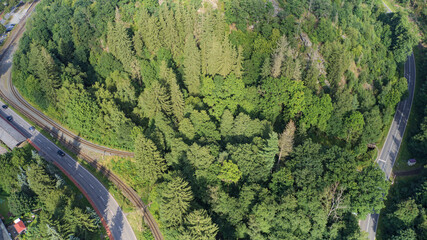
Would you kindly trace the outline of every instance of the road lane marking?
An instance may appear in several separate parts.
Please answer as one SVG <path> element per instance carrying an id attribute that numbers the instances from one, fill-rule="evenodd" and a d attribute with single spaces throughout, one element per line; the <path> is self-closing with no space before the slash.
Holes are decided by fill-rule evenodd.
<path id="1" fill-rule="evenodd" d="M 46 147 L 50 150 L 53 150 L 48 146 Z"/>
<path id="2" fill-rule="evenodd" d="M 92 189 L 94 189 L 93 185 L 89 184 Z"/>
<path id="3" fill-rule="evenodd" d="M 101 201 L 105 201 L 102 196 L 98 196 L 103 200 Z"/>
<path id="4" fill-rule="evenodd" d="M 386 162 L 386 160 L 380 159 L 377 160 L 379 161 Z"/>
<path id="5" fill-rule="evenodd" d="M 67 164 L 71 167 L 73 166 L 71 164 L 67 162 Z"/>
<path id="6" fill-rule="evenodd" d="M 368 216 L 368 221 L 367 225 L 366 232 L 369 232 L 369 228 L 371 215 L 370 213 Z"/>
<path id="7" fill-rule="evenodd" d="M 79 176 L 83 178 L 83 175 L 80 173 L 78 173 Z"/>

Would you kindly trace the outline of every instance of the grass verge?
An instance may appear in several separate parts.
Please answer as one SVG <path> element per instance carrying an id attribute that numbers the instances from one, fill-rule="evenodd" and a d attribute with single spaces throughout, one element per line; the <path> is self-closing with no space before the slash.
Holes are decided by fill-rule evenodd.
<path id="1" fill-rule="evenodd" d="M 389 0 L 382 0 L 383 3 L 389 7 L 392 12 L 396 12 L 397 9 L 396 8 L 394 4 Z"/>
<path id="2" fill-rule="evenodd" d="M 114 198 L 122 209 L 126 216 L 138 240 L 139 239 L 146 239 L 146 232 L 148 228 L 145 224 L 143 220 L 142 213 L 137 209 L 133 205 L 121 192 L 111 181 L 100 172 L 95 169 L 94 167 L 84 160 L 80 158 L 74 153 L 67 149 L 62 143 L 50 136 L 50 134 L 44 130 L 39 131 L 69 155 L 83 166 L 92 174 L 107 188 L 109 192 Z M 118 175 L 121 179 L 123 178 L 119 175 Z"/>
<path id="3" fill-rule="evenodd" d="M 413 104 L 411 110 L 409 118 L 402 141 L 396 161 L 393 170 L 396 171 L 402 171 L 415 169 L 420 167 L 425 164 L 425 161 L 422 161 L 422 159 L 418 159 L 417 163 L 413 166 L 407 166 L 407 160 L 413 157 L 409 148 L 408 143 L 411 138 L 417 133 L 419 125 L 422 120 L 423 116 L 420 114 L 424 111 L 424 106 L 420 106 L 419 104 L 415 104 L 417 100 L 420 96 L 420 89 L 423 83 L 423 77 L 422 62 L 420 59 L 421 53 L 421 49 L 415 46 L 414 51 L 416 66 L 416 80 L 414 96 Z"/>
<path id="4" fill-rule="evenodd" d="M 9 107 L 12 110 L 26 121 L 32 125 L 41 133 L 70 156 L 78 162 L 94 175 L 108 190 L 121 207 L 125 214 L 131 216 L 128 220 L 138 239 L 147 239 L 147 235 L 146 230 L 149 229 L 145 224 L 142 218 L 134 217 L 137 216 L 142 216 L 134 206 L 130 202 L 113 183 L 108 180 L 105 176 L 90 165 L 89 163 L 82 159 L 78 158 L 76 154 L 71 151 L 60 142 L 56 139 L 51 136 L 50 133 L 39 127 L 39 126 L 29 119 L 16 109 L 9 105 Z M 66 180 L 72 183 L 68 185 L 76 186 L 66 177 L 65 178 Z M 3 98 L 2 102 L 6 102 Z"/>
<path id="5" fill-rule="evenodd" d="M 7 199 L 8 195 L 1 189 L 0 190 L 0 217 L 4 217 L 4 221 L 8 222 L 8 213 L 9 211 Z"/>

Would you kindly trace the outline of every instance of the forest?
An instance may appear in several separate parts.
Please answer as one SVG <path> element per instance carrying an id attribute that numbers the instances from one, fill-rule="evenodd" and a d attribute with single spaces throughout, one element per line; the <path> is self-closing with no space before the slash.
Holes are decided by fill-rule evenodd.
<path id="1" fill-rule="evenodd" d="M 6 216 L 4 221 L 8 224 L 18 217 L 24 220 L 27 228 L 24 239 L 99 239 L 100 234 L 104 232 L 98 216 L 84 197 L 71 182 L 67 180 L 55 166 L 47 162 L 36 153 L 28 144 L 25 148 L 15 149 L 11 152 L 0 156 L 0 192 L 4 191 L 7 195 L 8 205 L 9 210 L 13 217 Z"/>
<path id="2" fill-rule="evenodd" d="M 427 200 L 427 180 L 424 174 L 424 177 L 420 177 L 413 179 L 403 180 L 397 183 L 397 185 L 390 189 L 390 199 L 387 200 L 387 208 L 385 208 L 384 219 L 381 220 L 387 222 L 387 223 L 381 233 L 382 237 L 381 239 L 404 240 L 408 240 L 427 239 L 427 218 L 426 214 Z"/>
<path id="3" fill-rule="evenodd" d="M 265 0 L 234 1 L 230 0 L 207 1 L 107 0 L 42 0 L 30 20 L 13 59 L 13 82 L 23 96 L 43 111 L 81 136 L 97 143 L 135 152 L 135 159 L 123 159 L 113 162 L 112 169 L 128 180 L 138 193 L 147 194 L 159 207 L 153 212 L 166 239 L 358 239 L 362 236 L 357 223 L 373 210 L 378 212 L 384 205 L 390 183 L 374 162 L 376 151 L 367 145 L 379 144 L 387 132 L 397 104 L 407 93 L 407 82 L 403 75 L 402 64 L 420 39 L 405 12 L 386 14 L 380 0 L 298 0 L 278 1 L 278 7 Z"/>

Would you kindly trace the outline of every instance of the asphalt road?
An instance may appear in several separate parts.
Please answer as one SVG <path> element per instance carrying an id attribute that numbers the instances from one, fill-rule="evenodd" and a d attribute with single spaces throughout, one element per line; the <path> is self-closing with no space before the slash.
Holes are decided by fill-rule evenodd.
<path id="1" fill-rule="evenodd" d="M 416 74 L 415 65 L 415 61 L 413 53 L 407 58 L 404 68 L 404 74 L 408 81 L 408 97 L 399 103 L 391 126 L 388 133 L 386 141 L 377 159 L 377 162 L 379 166 L 384 172 L 387 179 L 390 179 L 393 167 L 398 154 L 401 143 L 409 117 L 414 94 Z M 367 216 L 366 220 L 358 222 L 362 231 L 368 232 L 368 238 L 371 240 L 375 240 L 379 216 L 379 213 L 372 213 Z M 383 5 L 387 8 L 387 13 L 392 13 L 392 11 L 383 1 Z"/>
<path id="2" fill-rule="evenodd" d="M 404 74 L 408 81 L 408 97 L 398 104 L 394 118 L 388 133 L 387 138 L 377 160 L 378 165 L 384 172 L 387 179 L 390 179 L 393 167 L 396 160 L 405 130 L 409 117 L 413 100 L 415 86 L 416 72 L 414 55 L 411 53 L 406 62 L 404 68 Z M 368 232 L 370 240 L 375 239 L 376 232 L 379 215 L 378 213 L 374 213 L 368 215 L 366 220 L 360 222 L 360 226 L 362 230 Z"/>
<path id="3" fill-rule="evenodd" d="M 39 154 L 47 160 L 52 162 L 60 167 L 70 179 L 78 185 L 87 198 L 92 203 L 107 225 L 112 237 L 116 240 L 122 239 L 125 240 L 136 240 L 136 237 L 131 227 L 119 205 L 109 192 L 94 176 L 76 161 L 66 154 L 63 158 L 56 153 L 60 149 L 47 138 L 36 130 L 30 132 L 31 125 L 9 108 L 0 110 L 0 115 L 5 117 L 12 116 L 14 120 L 10 123 L 17 128 L 26 137 L 32 141 L 34 145 L 40 149 Z M 18 37 L 4 53 L 0 63 L 0 86 L 2 90 L 7 89 L 8 97 L 14 97 L 10 90 L 8 81 L 10 81 L 11 76 L 12 56 L 17 47 Z M 0 105 L 6 104 L 0 101 Z"/>
<path id="4" fill-rule="evenodd" d="M 116 201 L 106 188 L 87 170 L 67 154 L 63 158 L 56 153 L 60 149 L 47 138 L 36 130 L 32 131 L 28 129 L 32 126 L 12 110 L 9 108 L 7 109 L 1 109 L 0 113 L 3 117 L 12 116 L 14 120 L 10 123 L 19 130 L 28 138 L 40 149 L 39 154 L 47 160 L 58 164 L 62 169 L 66 171 L 68 176 L 72 178 L 84 191 L 93 203 L 105 220 L 111 233 L 115 240 L 123 239 L 124 240 L 130 240 L 137 239 L 122 210 Z M 6 104 L 1 101 L 0 100 L 0 105 Z"/>

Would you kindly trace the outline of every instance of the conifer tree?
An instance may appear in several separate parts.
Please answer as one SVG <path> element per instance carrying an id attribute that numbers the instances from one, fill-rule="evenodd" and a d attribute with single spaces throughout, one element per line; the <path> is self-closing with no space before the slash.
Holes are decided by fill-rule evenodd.
<path id="1" fill-rule="evenodd" d="M 152 15 L 151 17 L 146 8 L 139 8 L 138 14 L 135 15 L 135 21 L 138 27 L 137 35 L 140 35 L 143 41 L 149 52 L 154 53 L 156 53 L 158 50 L 162 45 L 158 38 L 159 34 L 159 25 L 158 18 L 153 16 Z"/>
<path id="2" fill-rule="evenodd" d="M 109 51 L 118 59 L 121 61 L 125 69 L 134 76 L 139 76 L 139 67 L 134 56 L 135 55 L 133 49 L 132 41 L 129 36 L 126 29 L 125 24 L 121 21 L 118 15 L 114 24 L 109 22 L 108 27 L 107 42 Z"/>
<path id="3" fill-rule="evenodd" d="M 285 35 L 284 35 L 278 40 L 277 47 L 274 52 L 272 62 L 271 72 L 271 76 L 275 78 L 279 77 L 281 75 L 282 65 L 285 58 L 285 52 L 288 48 L 288 46 L 289 44 Z"/>
<path id="4" fill-rule="evenodd" d="M 268 169 L 272 170 L 274 164 L 274 160 L 276 156 L 278 148 L 278 137 L 277 133 L 273 132 L 272 131 L 269 135 L 269 137 L 265 146 L 261 152 L 260 151 L 260 155 L 263 159 L 265 164 L 265 168 Z"/>
<path id="5" fill-rule="evenodd" d="M 196 210 L 187 215 L 185 223 L 187 231 L 186 230 L 186 235 L 188 235 L 190 239 L 209 240 L 214 240 L 216 236 L 218 230 L 218 226 L 212 222 L 211 218 L 207 214 L 206 210 L 202 209 L 203 210 Z"/>
<path id="6" fill-rule="evenodd" d="M 290 120 L 282 134 L 280 134 L 278 143 L 279 147 L 279 155 L 277 163 L 278 165 L 282 158 L 284 158 L 292 151 L 295 131 L 296 130 L 295 123 L 291 120 Z"/>
<path id="7" fill-rule="evenodd" d="M 182 120 L 184 113 L 184 100 L 183 95 L 181 91 L 177 82 L 175 74 L 172 69 L 171 69 L 166 66 L 166 62 L 162 61 L 160 68 L 160 77 L 164 79 L 168 84 L 169 86 L 169 90 L 171 98 L 171 104 L 172 112 L 175 116 L 177 118 L 178 122 Z"/>
<path id="8" fill-rule="evenodd" d="M 188 90 L 191 95 L 198 95 L 200 90 L 200 76 L 201 66 L 200 59 L 201 61 L 200 53 L 195 40 L 192 34 L 187 36 L 185 43 L 184 54 L 183 66 L 184 74 L 184 82 Z"/>
<path id="9" fill-rule="evenodd" d="M 157 113 L 163 111 L 168 114 L 171 112 L 171 107 L 170 98 L 165 89 L 158 81 L 154 81 L 151 86 L 145 89 L 138 99 L 138 108 L 135 110 L 137 114 L 147 117 L 151 119 L 155 117 Z"/>
<path id="10" fill-rule="evenodd" d="M 151 187 L 161 176 L 166 169 L 166 164 L 164 160 L 161 156 L 155 145 L 151 140 L 146 138 L 140 133 L 135 140 L 135 160 L 137 164 L 138 170 L 140 172 L 139 176 L 141 177 L 143 181 L 148 183 Z"/>
<path id="11" fill-rule="evenodd" d="M 160 207 L 160 214 L 166 226 L 179 226 L 183 221 L 183 219 L 189 208 L 190 203 L 193 199 L 193 195 L 189 184 L 180 177 L 174 177 L 171 181 L 167 183 L 166 189 L 162 193 L 162 204 Z"/>

